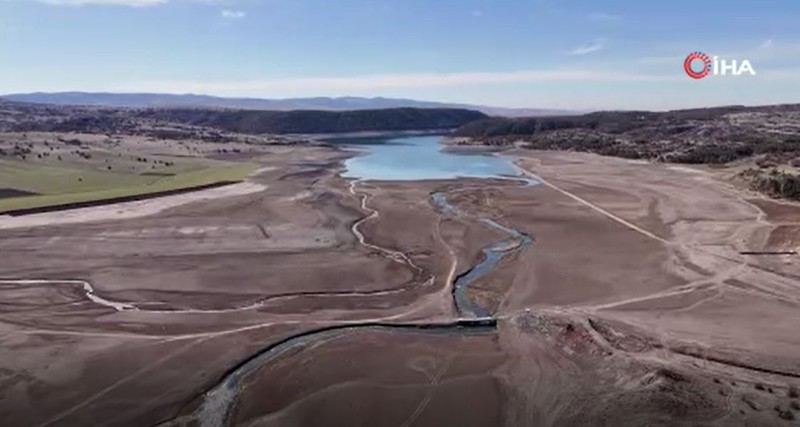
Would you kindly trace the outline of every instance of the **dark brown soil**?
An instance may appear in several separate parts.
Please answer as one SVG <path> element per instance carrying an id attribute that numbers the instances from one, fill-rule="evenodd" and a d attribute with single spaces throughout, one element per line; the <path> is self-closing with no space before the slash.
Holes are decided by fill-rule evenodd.
<path id="1" fill-rule="evenodd" d="M 0 188 L 0 199 L 9 198 L 37 195 L 37 193 L 30 192 L 11 188 Z"/>
<path id="2" fill-rule="evenodd" d="M 503 384 L 490 373 L 505 359 L 493 334 L 456 336 L 440 334 L 394 333 L 365 331 L 348 335 L 328 342 L 288 352 L 251 376 L 236 410 L 234 425 L 248 425 L 253 422 L 260 426 L 307 425 L 349 426 L 408 425 L 430 426 L 439 425 L 477 426 L 501 425 L 503 417 Z"/>
<path id="3" fill-rule="evenodd" d="M 768 220 L 779 222 L 800 222 L 800 204 L 784 203 L 763 199 L 752 199 L 748 201 L 756 205 L 766 213 Z"/>
<path id="4" fill-rule="evenodd" d="M 21 216 L 41 213 L 54 212 L 91 207 L 102 206 L 128 202 L 146 200 L 208 189 L 223 187 L 237 183 L 242 181 L 221 181 L 215 183 L 151 193 L 98 200 L 32 208 L 9 210 L 0 212 L 0 215 Z"/>

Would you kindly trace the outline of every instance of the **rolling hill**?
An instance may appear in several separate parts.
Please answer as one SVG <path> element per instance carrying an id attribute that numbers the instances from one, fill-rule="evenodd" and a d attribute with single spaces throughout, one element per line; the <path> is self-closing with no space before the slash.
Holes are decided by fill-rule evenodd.
<path id="1" fill-rule="evenodd" d="M 48 105 L 10 101 L 0 99 L 0 131 L 28 132 L 32 131 L 119 134 L 145 134 L 156 137 L 185 138 L 208 136 L 222 138 L 219 132 L 256 135 L 267 134 L 317 134 L 362 132 L 451 130 L 475 120 L 487 119 L 487 115 L 477 111 L 463 109 L 397 108 L 368 110 L 334 111 L 305 110 L 281 111 L 184 108 L 149 108 L 137 109 L 113 107 Z"/>

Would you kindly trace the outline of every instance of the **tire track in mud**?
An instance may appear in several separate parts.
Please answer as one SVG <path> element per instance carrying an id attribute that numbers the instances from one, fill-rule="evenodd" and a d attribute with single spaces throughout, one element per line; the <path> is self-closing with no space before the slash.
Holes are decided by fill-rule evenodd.
<path id="1" fill-rule="evenodd" d="M 250 304 L 228 308 L 214 309 L 186 308 L 171 308 L 163 309 L 145 308 L 149 306 L 169 306 L 169 303 L 157 301 L 135 302 L 113 300 L 97 295 L 95 288 L 89 281 L 77 279 L 0 279 L 0 285 L 55 286 L 63 285 L 75 287 L 82 289 L 85 298 L 90 301 L 101 306 L 113 309 L 118 312 L 127 311 L 154 314 L 220 314 L 256 310 L 276 301 L 313 297 L 330 298 L 353 297 L 371 297 L 397 294 L 407 291 L 410 287 L 404 287 L 386 290 L 360 291 L 336 291 L 316 292 L 312 291 L 276 294 L 261 298 Z M 421 285 L 426 286 L 432 284 L 432 277 Z"/>
<path id="2" fill-rule="evenodd" d="M 780 277 L 800 281 L 800 277 L 776 271 L 764 266 L 748 261 L 748 255 L 743 255 L 738 259 L 708 250 L 701 247 L 673 241 L 663 238 L 648 231 L 583 198 L 544 179 L 516 163 L 512 163 L 520 173 L 541 183 L 551 189 L 587 207 L 635 232 L 661 243 L 668 248 L 676 248 L 689 253 L 694 252 L 699 253 L 735 264 L 730 269 L 738 267 L 747 267 Z M 752 207 L 759 210 L 757 221 L 761 223 L 765 220 L 762 211 L 756 206 L 748 202 Z M 795 296 L 784 296 L 785 300 L 800 304 L 800 300 Z M 763 291 L 763 289 L 753 291 Z"/>
<path id="3" fill-rule="evenodd" d="M 401 427 L 410 427 L 424 410 L 430 402 L 436 387 L 438 387 L 441 379 L 450 367 L 453 357 L 451 356 L 446 360 L 435 374 L 429 376 L 430 383 L 429 384 L 425 395 L 409 418 L 403 423 Z"/>
<path id="4" fill-rule="evenodd" d="M 271 295 L 257 300 L 249 304 L 229 308 L 215 309 L 184 308 L 164 309 L 145 308 L 149 306 L 170 306 L 169 303 L 158 301 L 137 302 L 125 301 L 118 301 L 99 296 L 91 281 L 80 279 L 33 279 L 1 278 L 0 285 L 25 285 L 29 286 L 64 285 L 82 288 L 85 299 L 118 312 L 125 311 L 158 314 L 218 314 L 239 312 L 259 309 L 272 302 L 300 298 L 318 297 L 325 298 L 358 297 L 373 297 L 401 293 L 413 288 L 416 281 L 412 281 L 412 285 L 387 290 L 355 291 L 295 292 Z M 413 262 L 406 254 L 370 243 L 359 229 L 361 225 L 372 219 L 379 217 L 379 211 L 368 206 L 368 197 L 366 193 L 359 194 L 355 187 L 359 181 L 351 181 L 349 188 L 349 193 L 360 200 L 360 208 L 369 213 L 353 224 L 351 230 L 360 244 L 369 249 L 377 251 L 393 261 L 406 265 L 418 276 L 424 274 L 424 270 Z M 434 284 L 435 278 L 431 273 L 427 279 L 416 286 L 428 286 Z M 269 238 L 268 233 L 260 223 L 258 227 L 265 238 Z"/>

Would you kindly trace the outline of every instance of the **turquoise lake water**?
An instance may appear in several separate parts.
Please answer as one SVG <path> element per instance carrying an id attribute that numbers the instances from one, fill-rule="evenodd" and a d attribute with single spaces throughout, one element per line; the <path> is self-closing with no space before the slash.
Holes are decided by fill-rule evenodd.
<path id="1" fill-rule="evenodd" d="M 442 152 L 441 136 L 405 136 L 392 138 L 382 137 L 332 141 L 337 144 L 363 150 L 363 154 L 347 160 L 345 164 L 346 170 L 343 177 L 373 180 L 423 180 L 450 179 L 464 177 L 483 178 L 518 174 L 507 158 L 480 154 L 458 154 Z"/>

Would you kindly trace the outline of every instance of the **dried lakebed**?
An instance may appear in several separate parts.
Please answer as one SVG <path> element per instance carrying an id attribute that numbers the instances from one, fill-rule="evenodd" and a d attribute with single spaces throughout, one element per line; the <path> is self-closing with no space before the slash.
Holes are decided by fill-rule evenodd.
<path id="1" fill-rule="evenodd" d="M 286 336 L 270 344 L 236 364 L 199 398 L 199 405 L 196 409 L 165 422 L 160 425 L 182 425 L 186 422 L 209 426 L 223 426 L 232 424 L 231 415 L 236 407 L 243 381 L 259 369 L 290 350 L 302 351 L 312 345 L 331 341 L 349 334 L 371 331 L 399 334 L 447 334 L 452 335 L 477 334 L 495 334 L 498 320 L 485 308 L 469 297 L 469 285 L 489 273 L 506 256 L 523 250 L 532 242 L 530 237 L 493 219 L 462 211 L 448 201 L 449 191 L 433 191 L 429 201 L 439 215 L 461 217 L 507 234 L 507 238 L 490 244 L 482 249 L 480 259 L 459 276 L 451 275 L 446 282 L 458 317 L 451 320 L 443 319 L 427 322 L 390 321 L 378 319 L 340 323 L 334 321 L 323 327 Z M 455 180 L 463 177 L 511 180 L 529 185 L 535 181 L 514 175 L 515 170 L 508 160 L 497 156 L 452 154 L 441 152 L 438 137 L 409 137 L 383 145 L 383 141 L 376 141 L 369 154 L 351 158 L 347 161 L 344 176 L 352 179 L 349 191 L 357 199 L 364 216 L 352 225 L 351 230 L 359 244 L 385 258 L 404 265 L 414 272 L 416 278 L 411 287 L 427 286 L 434 283 L 435 277 L 414 262 L 408 254 L 370 242 L 361 229 L 362 224 L 379 217 L 380 213 L 369 201 L 369 194 L 359 191 L 359 182 L 388 178 L 375 176 L 368 170 L 361 169 L 358 165 L 375 161 L 379 167 L 373 170 L 389 173 L 391 180 Z M 5 278 L 0 281 L 0 286 L 16 288 L 54 286 L 74 289 L 76 296 L 103 307 L 118 311 L 175 315 L 210 315 L 233 312 L 257 310 L 268 301 L 303 297 L 308 295 L 353 298 L 400 292 L 404 290 L 382 290 L 363 292 L 349 291 L 273 295 L 244 305 L 213 309 L 171 305 L 165 302 L 150 301 L 146 302 L 125 301 L 102 295 L 88 280 L 68 279 L 23 279 Z M 383 162 L 394 157 L 399 148 L 406 156 L 416 152 L 416 157 L 426 162 L 392 161 L 393 169 Z M 480 187 L 460 187 L 454 192 Z"/>
<path id="2" fill-rule="evenodd" d="M 456 334 L 495 333 L 498 321 L 489 311 L 472 300 L 467 293 L 469 285 L 490 271 L 505 257 L 515 252 L 524 250 L 533 240 L 526 234 L 501 224 L 490 218 L 477 217 L 477 220 L 489 227 L 507 233 L 509 238 L 490 244 L 481 250 L 482 260 L 449 283 L 454 305 L 459 318 L 450 322 L 428 323 L 400 323 L 372 322 L 330 326 L 289 336 L 266 347 L 230 370 L 217 385 L 203 395 L 201 404 L 193 413 L 165 422 L 162 426 L 181 425 L 187 422 L 195 422 L 204 427 L 218 427 L 230 424 L 229 418 L 236 404 L 242 382 L 256 370 L 290 350 L 329 341 L 351 333 L 366 330 L 376 330 L 395 333 Z M 347 160 L 344 176 L 355 179 L 350 186 L 350 193 L 360 198 L 360 206 L 368 214 L 353 225 L 352 231 L 361 245 L 380 252 L 386 257 L 417 271 L 422 271 L 406 254 L 368 242 L 359 229 L 361 224 L 378 216 L 379 212 L 367 205 L 367 195 L 357 193 L 356 186 L 361 181 L 380 179 L 400 180 L 443 179 L 456 179 L 462 177 L 511 179 L 529 186 L 537 182 L 528 178 L 511 176 L 515 168 L 505 159 L 493 156 L 448 154 L 440 151 L 437 136 L 403 138 L 387 141 L 378 139 L 367 154 Z M 430 197 L 431 202 L 442 215 L 470 216 L 447 201 L 447 192 L 434 192 Z M 415 152 L 417 158 L 426 158 L 425 164 L 397 159 Z"/>
<path id="3" fill-rule="evenodd" d="M 254 194 L 204 202 L 137 220 L 4 232 L 4 326 L 5 370 L 23 373 L 7 391 L 0 417 L 20 426 L 83 425 L 102 418 L 109 427 L 219 425 L 260 427 L 302 425 L 356 426 L 615 425 L 775 425 L 791 414 L 792 391 L 797 389 L 796 293 L 791 290 L 798 268 L 740 252 L 780 251 L 790 247 L 763 239 L 776 221 L 797 221 L 797 213 L 776 217 L 739 201 L 708 179 L 663 167 L 575 154 L 514 152 L 522 172 L 542 183 L 531 189 L 513 175 L 403 182 L 341 177 L 347 152 L 299 147 L 258 161 L 278 168 L 251 181 L 269 188 Z M 27 391 L 46 388 L 71 392 L 50 394 L 54 402 L 45 408 Z M 140 261 L 131 255 L 144 249 L 150 254 Z"/>

